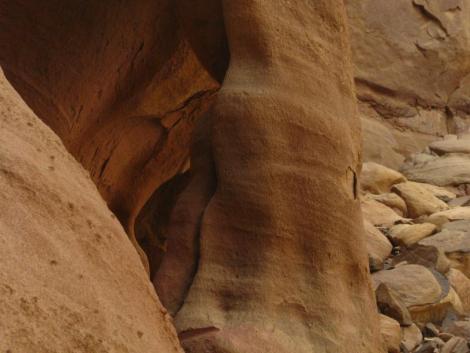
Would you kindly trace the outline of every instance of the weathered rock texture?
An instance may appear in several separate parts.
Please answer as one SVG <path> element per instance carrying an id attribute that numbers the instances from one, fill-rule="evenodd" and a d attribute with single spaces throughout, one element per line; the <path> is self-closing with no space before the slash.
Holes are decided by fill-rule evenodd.
<path id="1" fill-rule="evenodd" d="M 0 268 L 0 352 L 125 352 L 182 352 L 169 315 L 160 303 L 148 280 L 138 255 L 120 224 L 107 207 L 87 174 L 68 153 L 56 135 L 33 114 L 7 82 L 0 70 Z"/>
<path id="2" fill-rule="evenodd" d="M 89 0 L 49 1 L 18 0 L 0 2 L 0 62 L 10 80 L 36 113 L 60 136 L 71 153 L 90 171 L 91 177 L 136 244 L 136 236 L 149 258 L 149 273 L 173 315 L 186 352 L 249 353 L 327 352 L 376 353 L 381 351 L 378 319 L 370 282 L 357 186 L 360 167 L 360 123 L 356 109 L 345 12 L 342 0 L 297 1 L 277 0 L 253 0 L 195 1 L 150 0 L 103 3 Z M 227 42 L 230 49 L 230 64 L 224 79 L 228 61 Z"/>
<path id="3" fill-rule="evenodd" d="M 393 165 L 399 156 L 424 147 L 429 141 L 429 135 L 444 135 L 448 133 L 467 131 L 470 111 L 470 22 L 470 4 L 464 0 L 348 0 L 347 5 L 351 28 L 354 59 L 356 70 L 357 93 L 364 122 L 368 126 L 372 124 L 388 127 L 381 132 L 377 128 L 371 129 L 365 140 L 365 156 L 380 162 L 380 158 Z M 384 136 L 380 141 L 373 137 Z M 380 144 L 380 150 L 374 147 Z"/>

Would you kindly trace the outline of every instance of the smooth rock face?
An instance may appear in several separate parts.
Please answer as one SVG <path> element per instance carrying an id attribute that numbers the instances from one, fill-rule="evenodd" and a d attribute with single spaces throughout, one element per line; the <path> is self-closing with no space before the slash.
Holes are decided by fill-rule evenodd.
<path id="1" fill-rule="evenodd" d="M 397 193 L 400 197 L 404 199 L 407 205 L 408 215 L 411 218 L 417 218 L 424 215 L 427 215 L 448 209 L 449 207 L 446 203 L 434 196 L 434 194 L 423 188 L 418 183 L 406 182 L 399 184 L 393 186 L 393 191 Z"/>
<path id="2" fill-rule="evenodd" d="M 470 26 L 467 20 L 470 15 L 470 5 L 464 0 L 443 1 L 403 0 L 391 1 L 383 0 L 347 1 L 352 38 L 358 95 L 361 102 L 371 107 L 382 117 L 393 121 L 395 125 L 430 134 L 447 134 L 446 116 L 445 107 L 448 106 L 452 117 L 452 128 L 465 130 L 465 124 L 460 125 L 468 113 L 470 82 L 467 77 L 470 72 L 468 64 L 470 35 Z"/>
<path id="3" fill-rule="evenodd" d="M 180 239 L 194 241 L 182 254 L 192 258 L 183 266 L 174 252 L 163 264 L 165 271 L 151 265 L 152 279 L 167 278 L 173 265 L 185 286 L 174 285 L 165 298 L 171 303 L 181 340 L 188 352 L 321 352 L 375 353 L 380 351 L 379 325 L 370 280 L 358 188 L 361 160 L 361 132 L 355 96 L 344 2 L 339 0 L 301 1 L 226 0 L 193 2 L 162 0 L 103 2 L 76 0 L 44 3 L 23 0 L 3 2 L 0 13 L 0 62 L 15 86 L 43 120 L 57 132 L 74 156 L 90 171 L 92 179 L 135 243 L 136 219 L 156 192 L 195 162 L 190 154 L 193 131 L 202 116 L 209 116 L 206 158 L 212 160 L 214 184 L 200 186 L 189 182 L 190 191 L 183 191 L 184 200 L 176 203 L 169 225 L 172 235 L 185 231 L 179 239 L 168 240 L 168 252 Z M 188 216 L 187 226 L 177 229 L 173 223 L 193 202 L 197 206 Z"/>
<path id="4" fill-rule="evenodd" d="M 380 346 L 375 305 L 369 285 L 369 278 L 357 185 L 359 177 L 360 124 L 356 114 L 351 75 L 346 68 L 350 67 L 343 1 L 252 1 L 224 1 L 225 22 L 232 56 L 229 69 L 215 104 L 211 141 L 217 175 L 217 188 L 202 217 L 200 237 L 201 253 L 197 272 L 183 306 L 176 316 L 176 325 L 186 336 L 214 327 L 213 332 L 183 341 L 191 352 L 206 352 L 208 345 L 214 345 L 216 352 L 252 352 L 254 347 L 263 352 L 267 340 L 276 352 L 378 352 Z M 257 334 L 250 342 L 240 334 L 246 331 L 253 331 Z M 336 209 L 333 217 L 323 217 L 324 210 L 331 207 Z M 330 267 L 332 256 L 336 259 L 334 268 Z M 348 141 L 348 147 L 343 147 L 339 141 Z"/>
<path id="5" fill-rule="evenodd" d="M 380 194 L 390 192 L 392 186 L 399 183 L 406 181 L 405 177 L 400 173 L 394 170 L 373 162 L 363 163 L 361 178 L 360 180 L 361 188 L 366 191 L 375 194 Z"/>
<path id="6" fill-rule="evenodd" d="M 171 319 L 161 305 L 149 281 L 136 251 L 119 223 L 101 198 L 88 175 L 68 153 L 57 136 L 39 120 L 18 96 L 0 73 L 0 201 L 2 210 L 0 214 L 0 317 L 0 352 L 120 352 L 124 353 L 161 352 L 182 353 Z"/>

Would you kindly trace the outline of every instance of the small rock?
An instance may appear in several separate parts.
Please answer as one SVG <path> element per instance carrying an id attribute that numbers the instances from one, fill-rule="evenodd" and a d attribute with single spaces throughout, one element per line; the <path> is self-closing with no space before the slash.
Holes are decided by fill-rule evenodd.
<path id="1" fill-rule="evenodd" d="M 470 155 L 447 155 L 442 157 L 434 158 L 430 156 L 427 160 L 411 160 L 403 166 L 401 171 L 409 180 L 431 184 L 439 186 L 456 185 L 470 183 Z"/>
<path id="2" fill-rule="evenodd" d="M 464 313 L 470 313 L 470 279 L 464 274 L 460 271 L 452 268 L 448 271 L 447 275 L 446 275 L 451 285 L 459 296 L 462 303 Z"/>
<path id="3" fill-rule="evenodd" d="M 401 197 L 394 193 L 385 193 L 387 194 L 374 195 L 370 194 L 370 197 L 375 200 L 389 207 L 397 213 L 398 215 L 403 217 L 407 215 L 407 206 L 405 202 Z"/>
<path id="4" fill-rule="evenodd" d="M 368 162 L 363 164 L 360 182 L 362 190 L 375 194 L 381 194 L 385 193 L 390 192 L 391 187 L 395 184 L 406 181 L 406 178 L 400 173 L 394 170 L 373 162 Z"/>
<path id="5" fill-rule="evenodd" d="M 435 224 L 429 223 L 423 223 L 421 224 L 414 224 L 410 225 L 406 224 L 399 224 L 392 227 L 389 232 L 390 235 L 394 244 L 403 246 L 408 247 L 429 236 L 435 232 L 437 228 Z"/>
<path id="6" fill-rule="evenodd" d="M 423 338 L 423 336 L 419 328 L 414 324 L 410 326 L 406 327 L 402 327 L 402 340 L 401 345 L 407 349 L 408 351 L 412 351 L 415 348 L 422 342 Z"/>
<path id="7" fill-rule="evenodd" d="M 416 218 L 446 210 L 450 207 L 446 203 L 434 196 L 434 194 L 422 187 L 419 183 L 409 182 L 405 182 L 393 186 L 392 191 L 398 194 L 406 202 L 409 218 Z"/>
<path id="8" fill-rule="evenodd" d="M 405 262 L 410 264 L 414 264 L 421 265 L 428 268 L 433 269 L 441 273 L 447 273 L 450 267 L 450 262 L 442 251 L 438 249 L 434 246 L 428 246 L 417 244 L 415 244 L 403 250 L 399 255 L 395 256 L 392 260 L 392 266 L 396 267 L 398 263 Z"/>
<path id="9" fill-rule="evenodd" d="M 439 333 L 440 333 L 438 328 L 432 323 L 427 323 L 424 328 L 424 335 L 427 337 L 438 337 Z"/>
<path id="10" fill-rule="evenodd" d="M 466 139 L 454 139 L 452 140 L 448 139 L 444 140 L 436 141 L 430 144 L 429 147 L 431 151 L 439 155 L 451 153 L 459 153 L 470 154 L 470 140 Z"/>
<path id="11" fill-rule="evenodd" d="M 400 353 L 401 333 L 401 329 L 399 323 L 395 320 L 384 315 L 380 315 L 380 329 L 382 340 L 384 347 L 388 353 Z"/>
<path id="12" fill-rule="evenodd" d="M 467 341 L 463 338 L 459 337 L 451 337 L 446 343 L 443 347 L 441 351 L 441 353 L 468 353 L 470 352 Z"/>
<path id="13" fill-rule="evenodd" d="M 451 208 L 469 206 L 470 204 L 470 196 L 463 196 L 459 197 L 449 201 L 448 204 Z"/>
<path id="14" fill-rule="evenodd" d="M 444 331 L 453 335 L 465 338 L 468 341 L 470 341 L 470 321 L 453 321 L 449 323 L 446 323 L 444 327 L 443 326 L 443 331 Z"/>
<path id="15" fill-rule="evenodd" d="M 449 222 L 461 220 L 470 220 L 470 207 L 457 207 L 452 209 L 435 213 L 424 219 L 425 222 L 436 224 L 438 226 L 442 226 Z"/>
<path id="16" fill-rule="evenodd" d="M 458 269 L 468 277 L 470 276 L 470 232 L 454 231 L 444 230 L 419 242 L 420 245 L 433 246 L 443 252 L 449 260 L 452 268 Z"/>
<path id="17" fill-rule="evenodd" d="M 408 326 L 412 324 L 411 317 L 409 312 L 405 304 L 401 300 L 398 293 L 396 293 L 384 283 L 381 283 L 378 287 L 375 293 L 378 307 L 382 314 L 386 315 L 396 320 L 403 326 Z"/>
<path id="18" fill-rule="evenodd" d="M 443 332 L 440 333 L 439 334 L 439 338 L 440 338 L 445 342 L 447 342 L 455 336 L 449 333 Z"/>
<path id="19" fill-rule="evenodd" d="M 364 223 L 366 238 L 366 244 L 369 257 L 370 270 L 374 272 L 382 269 L 384 260 L 391 254 L 392 249 L 392 245 L 385 235 L 384 235 L 369 222 L 364 219 Z"/>
<path id="20" fill-rule="evenodd" d="M 438 346 L 436 342 L 432 341 L 426 341 L 428 342 L 424 342 L 418 349 L 413 352 L 418 353 L 436 353 L 437 349 L 438 351 Z"/>
<path id="21" fill-rule="evenodd" d="M 404 219 L 401 217 L 394 211 L 389 207 L 371 198 L 366 195 L 362 198 L 361 203 L 362 211 L 364 218 L 376 226 L 384 226 L 389 227 L 400 221 Z"/>

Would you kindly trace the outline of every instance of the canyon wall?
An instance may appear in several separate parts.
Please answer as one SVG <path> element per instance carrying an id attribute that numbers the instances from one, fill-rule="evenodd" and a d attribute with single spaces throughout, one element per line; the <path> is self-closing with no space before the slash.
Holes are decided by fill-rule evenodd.
<path id="1" fill-rule="evenodd" d="M 156 332 L 153 338 L 140 330 L 129 342 L 135 351 L 179 351 L 168 318 L 144 279 L 145 267 L 165 307 L 173 315 L 181 343 L 187 352 L 320 352 L 376 353 L 381 351 L 377 312 L 370 282 L 358 193 L 361 158 L 361 131 L 355 98 L 345 7 L 340 0 L 301 1 L 223 0 L 202 0 L 190 5 L 186 1 L 154 0 L 102 2 L 75 0 L 60 1 L 4 0 L 0 2 L 0 64 L 10 82 L 39 117 L 59 136 L 68 150 L 85 168 L 111 210 L 115 213 L 141 257 L 144 266 L 140 266 L 115 220 L 114 246 L 105 247 L 106 253 L 96 253 L 96 265 L 108 281 L 98 282 L 117 298 L 113 303 L 99 304 L 107 318 L 124 309 L 123 298 L 134 304 L 147 300 L 132 317 L 132 325 Z M 96 250 L 68 248 L 64 268 L 72 276 L 74 267 L 81 265 L 79 256 Z M 49 345 L 60 352 L 74 339 L 73 334 L 62 335 Z M 95 232 L 69 229 L 71 239 L 88 239 Z M 79 177 L 58 171 L 51 185 Z M 49 280 L 68 291 L 75 288 L 49 274 Z M 131 334 L 124 325 L 113 328 L 123 340 Z M 53 205 L 44 221 L 60 217 Z M 38 187 L 34 197 L 55 199 Z M 24 274 L 11 271 L 7 282 L 14 282 Z M 26 169 L 30 176 L 42 180 L 42 173 Z M 76 189 L 81 198 L 95 191 Z M 40 339 L 32 334 L 24 333 L 31 343 Z M 50 164 L 31 154 L 43 168 Z M 144 337 L 149 348 L 133 342 Z M 103 345 L 100 350 L 113 352 L 119 349 Z M 47 304 L 55 298 L 36 295 Z M 68 189 L 57 188 L 57 194 L 69 195 Z M 103 202 L 96 213 L 108 212 Z M 57 241 L 53 232 L 45 242 Z M 51 221 L 47 222 L 56 230 L 61 229 Z M 10 193 L 9 184 L 0 190 Z M 67 215 L 60 222 L 72 222 Z M 114 264 L 121 257 L 130 260 Z"/>
<path id="2" fill-rule="evenodd" d="M 347 4 L 351 34 L 357 93 L 365 135 L 365 160 L 372 160 L 396 168 L 409 153 L 422 149 L 437 136 L 467 132 L 469 127 L 470 109 L 470 19 L 470 5 L 467 0 L 346 0 Z"/>

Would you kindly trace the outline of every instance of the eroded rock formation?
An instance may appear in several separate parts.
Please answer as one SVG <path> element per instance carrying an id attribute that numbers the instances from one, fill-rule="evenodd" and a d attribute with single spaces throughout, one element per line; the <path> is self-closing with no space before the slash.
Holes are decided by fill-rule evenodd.
<path id="1" fill-rule="evenodd" d="M 70 152 L 87 169 L 109 207 L 115 212 L 145 262 L 150 258 L 148 270 L 162 300 L 175 317 L 176 328 L 186 352 L 287 352 L 320 352 L 376 353 L 381 351 L 375 302 L 371 288 L 358 191 L 361 147 L 360 122 L 356 110 L 345 9 L 341 0 L 297 1 L 274 0 L 198 1 L 195 5 L 185 1 L 151 0 L 114 2 L 5 0 L 0 3 L 0 62 L 12 84 L 42 120 L 58 134 Z M 154 320 L 155 342 L 166 340 L 178 351 L 164 314 L 159 312 L 147 320 Z M 109 289 L 140 302 L 135 285 L 129 293 L 126 284 L 117 289 L 116 282 Z M 130 276 L 124 261 L 111 271 Z M 108 247 L 112 259 L 127 253 Z M 159 304 L 146 286 L 146 292 L 158 312 Z M 118 303 L 112 310 L 121 310 L 123 305 Z M 151 351 L 135 345 L 142 352 Z"/>
<path id="2" fill-rule="evenodd" d="M 70 156 L 57 136 L 36 117 L 7 82 L 0 71 L 0 201 L 1 205 L 0 234 L 0 352 L 136 352 L 182 352 L 170 316 L 162 306 L 148 281 L 138 255 L 115 216 L 110 212 L 84 169 Z"/>
<path id="3" fill-rule="evenodd" d="M 354 59 L 356 69 L 355 74 L 359 104 L 365 130 L 365 157 L 393 167 L 398 167 L 403 159 L 401 156 L 420 150 L 437 136 L 468 130 L 470 99 L 470 5 L 466 0 L 347 0 L 347 4 L 351 30 Z"/>

